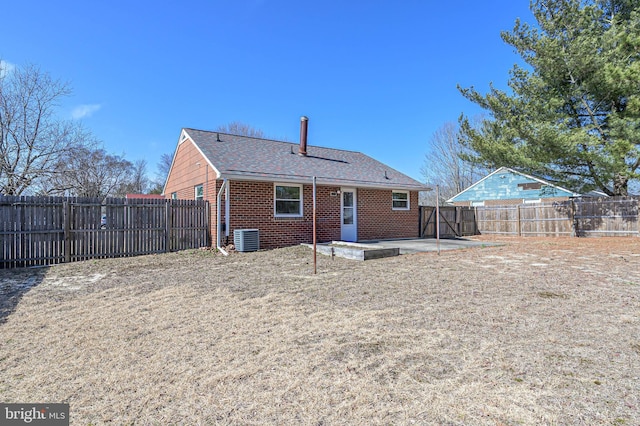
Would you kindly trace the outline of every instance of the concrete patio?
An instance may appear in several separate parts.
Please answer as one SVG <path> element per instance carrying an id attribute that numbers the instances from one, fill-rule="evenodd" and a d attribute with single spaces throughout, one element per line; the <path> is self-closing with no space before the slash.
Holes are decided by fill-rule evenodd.
<path id="1" fill-rule="evenodd" d="M 426 239 L 407 239 L 359 241 L 358 244 L 376 246 L 386 248 L 399 248 L 399 254 L 408 254 L 422 252 L 432 252 L 438 250 L 438 245 L 441 251 L 448 250 L 453 250 L 477 247 L 501 245 L 498 243 L 493 243 L 481 241 L 476 241 L 463 238 L 454 238 L 440 239 L 438 244 L 436 239 L 432 238 Z"/>
<path id="2" fill-rule="evenodd" d="M 429 239 L 413 239 L 379 240 L 359 241 L 355 243 L 339 241 L 334 241 L 330 243 L 320 243 L 316 245 L 316 251 L 321 254 L 346 258 L 361 261 L 386 257 L 423 252 L 430 252 L 461 249 L 476 247 L 500 245 L 497 243 L 490 243 L 477 241 L 461 238 L 436 240 L 431 238 Z M 306 246 L 313 249 L 313 244 L 302 244 Z"/>

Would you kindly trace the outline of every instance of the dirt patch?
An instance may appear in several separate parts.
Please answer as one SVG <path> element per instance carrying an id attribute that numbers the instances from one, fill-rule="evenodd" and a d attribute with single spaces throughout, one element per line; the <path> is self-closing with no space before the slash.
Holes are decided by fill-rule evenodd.
<path id="1" fill-rule="evenodd" d="M 318 275 L 312 275 L 312 251 L 303 247 L 223 256 L 201 251 L 77 263 L 36 270 L 0 271 L 1 288 L 9 295 L 18 286 L 22 289 L 0 328 L 0 399 L 4 402 L 69 402 L 72 424 L 411 424 L 640 424 L 640 239 L 504 239 L 502 246 L 400 256 L 364 262 L 318 256 Z"/>

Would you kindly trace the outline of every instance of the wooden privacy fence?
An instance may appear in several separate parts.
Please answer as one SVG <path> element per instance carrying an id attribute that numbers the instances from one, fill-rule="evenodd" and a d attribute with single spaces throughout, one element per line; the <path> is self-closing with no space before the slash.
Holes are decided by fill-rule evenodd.
<path id="1" fill-rule="evenodd" d="M 639 197 L 609 197 L 607 198 L 582 198 L 550 203 L 535 203 L 514 205 L 474 207 L 477 227 L 481 234 L 496 234 L 526 236 L 576 236 L 580 237 L 609 236 L 639 236 L 638 219 L 638 213 Z"/>
<path id="2" fill-rule="evenodd" d="M 640 197 L 613 197 L 609 198 L 591 198 L 576 200 L 574 203 L 574 209 L 575 231 L 576 236 L 636 236 L 640 235 L 638 222 L 639 214 Z"/>
<path id="3" fill-rule="evenodd" d="M 581 198 L 557 202 L 494 206 L 462 207 L 444 206 L 440 208 L 440 237 L 449 238 L 483 234 L 496 234 L 522 236 L 576 236 L 580 237 L 611 236 L 640 236 L 638 221 L 640 197 L 610 197 L 606 198 Z M 436 233 L 435 207 L 422 206 L 420 218 L 420 236 L 424 238 L 435 237 Z"/>
<path id="4" fill-rule="evenodd" d="M 0 268 L 45 265 L 98 258 L 119 257 L 166 252 L 209 246 L 209 207 L 207 201 L 148 199 L 105 199 L 66 197 L 26 197 L 0 196 Z"/>
<path id="5" fill-rule="evenodd" d="M 500 206 L 488 206 L 476 207 L 476 220 L 481 234 L 496 234 L 526 236 L 571 236 L 575 235 L 573 228 L 573 208 L 571 200 L 562 202 L 527 204 Z"/>

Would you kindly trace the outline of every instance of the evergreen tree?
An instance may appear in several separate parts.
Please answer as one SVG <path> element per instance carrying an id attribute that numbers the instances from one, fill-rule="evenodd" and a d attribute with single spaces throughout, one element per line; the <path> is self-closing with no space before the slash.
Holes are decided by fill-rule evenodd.
<path id="1" fill-rule="evenodd" d="M 491 86 L 488 94 L 482 95 L 473 88 L 460 88 L 463 95 L 489 112 L 490 116 L 479 126 L 471 126 L 467 117 L 461 117 L 461 141 L 476 153 L 469 158 L 488 168 L 507 166 L 542 177 L 579 191 L 598 189 L 610 195 L 627 195 L 629 183 L 640 177 L 640 4 L 637 0 L 534 0 L 530 6 L 538 23 L 534 26 L 516 21 L 513 31 L 501 33 L 503 40 L 515 48 L 527 66 L 514 66 L 510 73 L 509 93 Z"/>

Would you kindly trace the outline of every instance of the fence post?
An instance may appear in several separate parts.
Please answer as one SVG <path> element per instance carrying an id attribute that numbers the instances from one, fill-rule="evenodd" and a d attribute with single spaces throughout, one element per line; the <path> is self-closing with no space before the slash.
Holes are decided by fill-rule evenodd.
<path id="1" fill-rule="evenodd" d="M 170 252 L 171 232 L 171 206 L 172 200 L 168 199 L 165 203 L 165 253 Z"/>
<path id="2" fill-rule="evenodd" d="M 125 252 L 134 251 L 134 233 L 132 223 L 131 211 L 130 206 L 127 199 L 124 203 L 124 217 L 125 239 Z"/>
<path id="3" fill-rule="evenodd" d="M 474 234 L 472 235 L 478 235 L 480 234 L 479 229 L 477 215 L 477 206 L 475 206 L 473 207 L 474 215 Z"/>
<path id="4" fill-rule="evenodd" d="M 521 214 L 520 205 L 517 205 L 517 212 L 516 216 L 517 222 L 517 235 L 520 237 L 522 235 L 521 226 Z"/>
<path id="5" fill-rule="evenodd" d="M 570 205 L 569 210 L 571 226 L 571 236 L 575 238 L 578 234 L 577 229 L 577 222 L 576 224 L 575 214 L 576 208 L 574 199 L 570 199 Z"/>
<path id="6" fill-rule="evenodd" d="M 640 236 L 640 234 L 637 233 L 640 232 L 640 224 L 638 224 L 639 215 L 638 212 L 638 205 L 640 200 L 636 198 L 634 201 L 635 207 L 634 212 L 635 210 L 635 216 L 636 234 L 637 232 L 636 236 Z"/>
<path id="7" fill-rule="evenodd" d="M 211 238 L 211 225 L 210 227 L 211 219 L 211 209 L 210 204 L 208 200 L 206 200 L 205 203 L 205 212 L 206 240 L 206 245 L 209 247 L 213 247 L 214 243 Z"/>
<path id="8" fill-rule="evenodd" d="M 71 262 L 71 204 L 67 201 L 63 201 L 63 230 L 64 252 L 64 262 L 67 263 Z"/>

